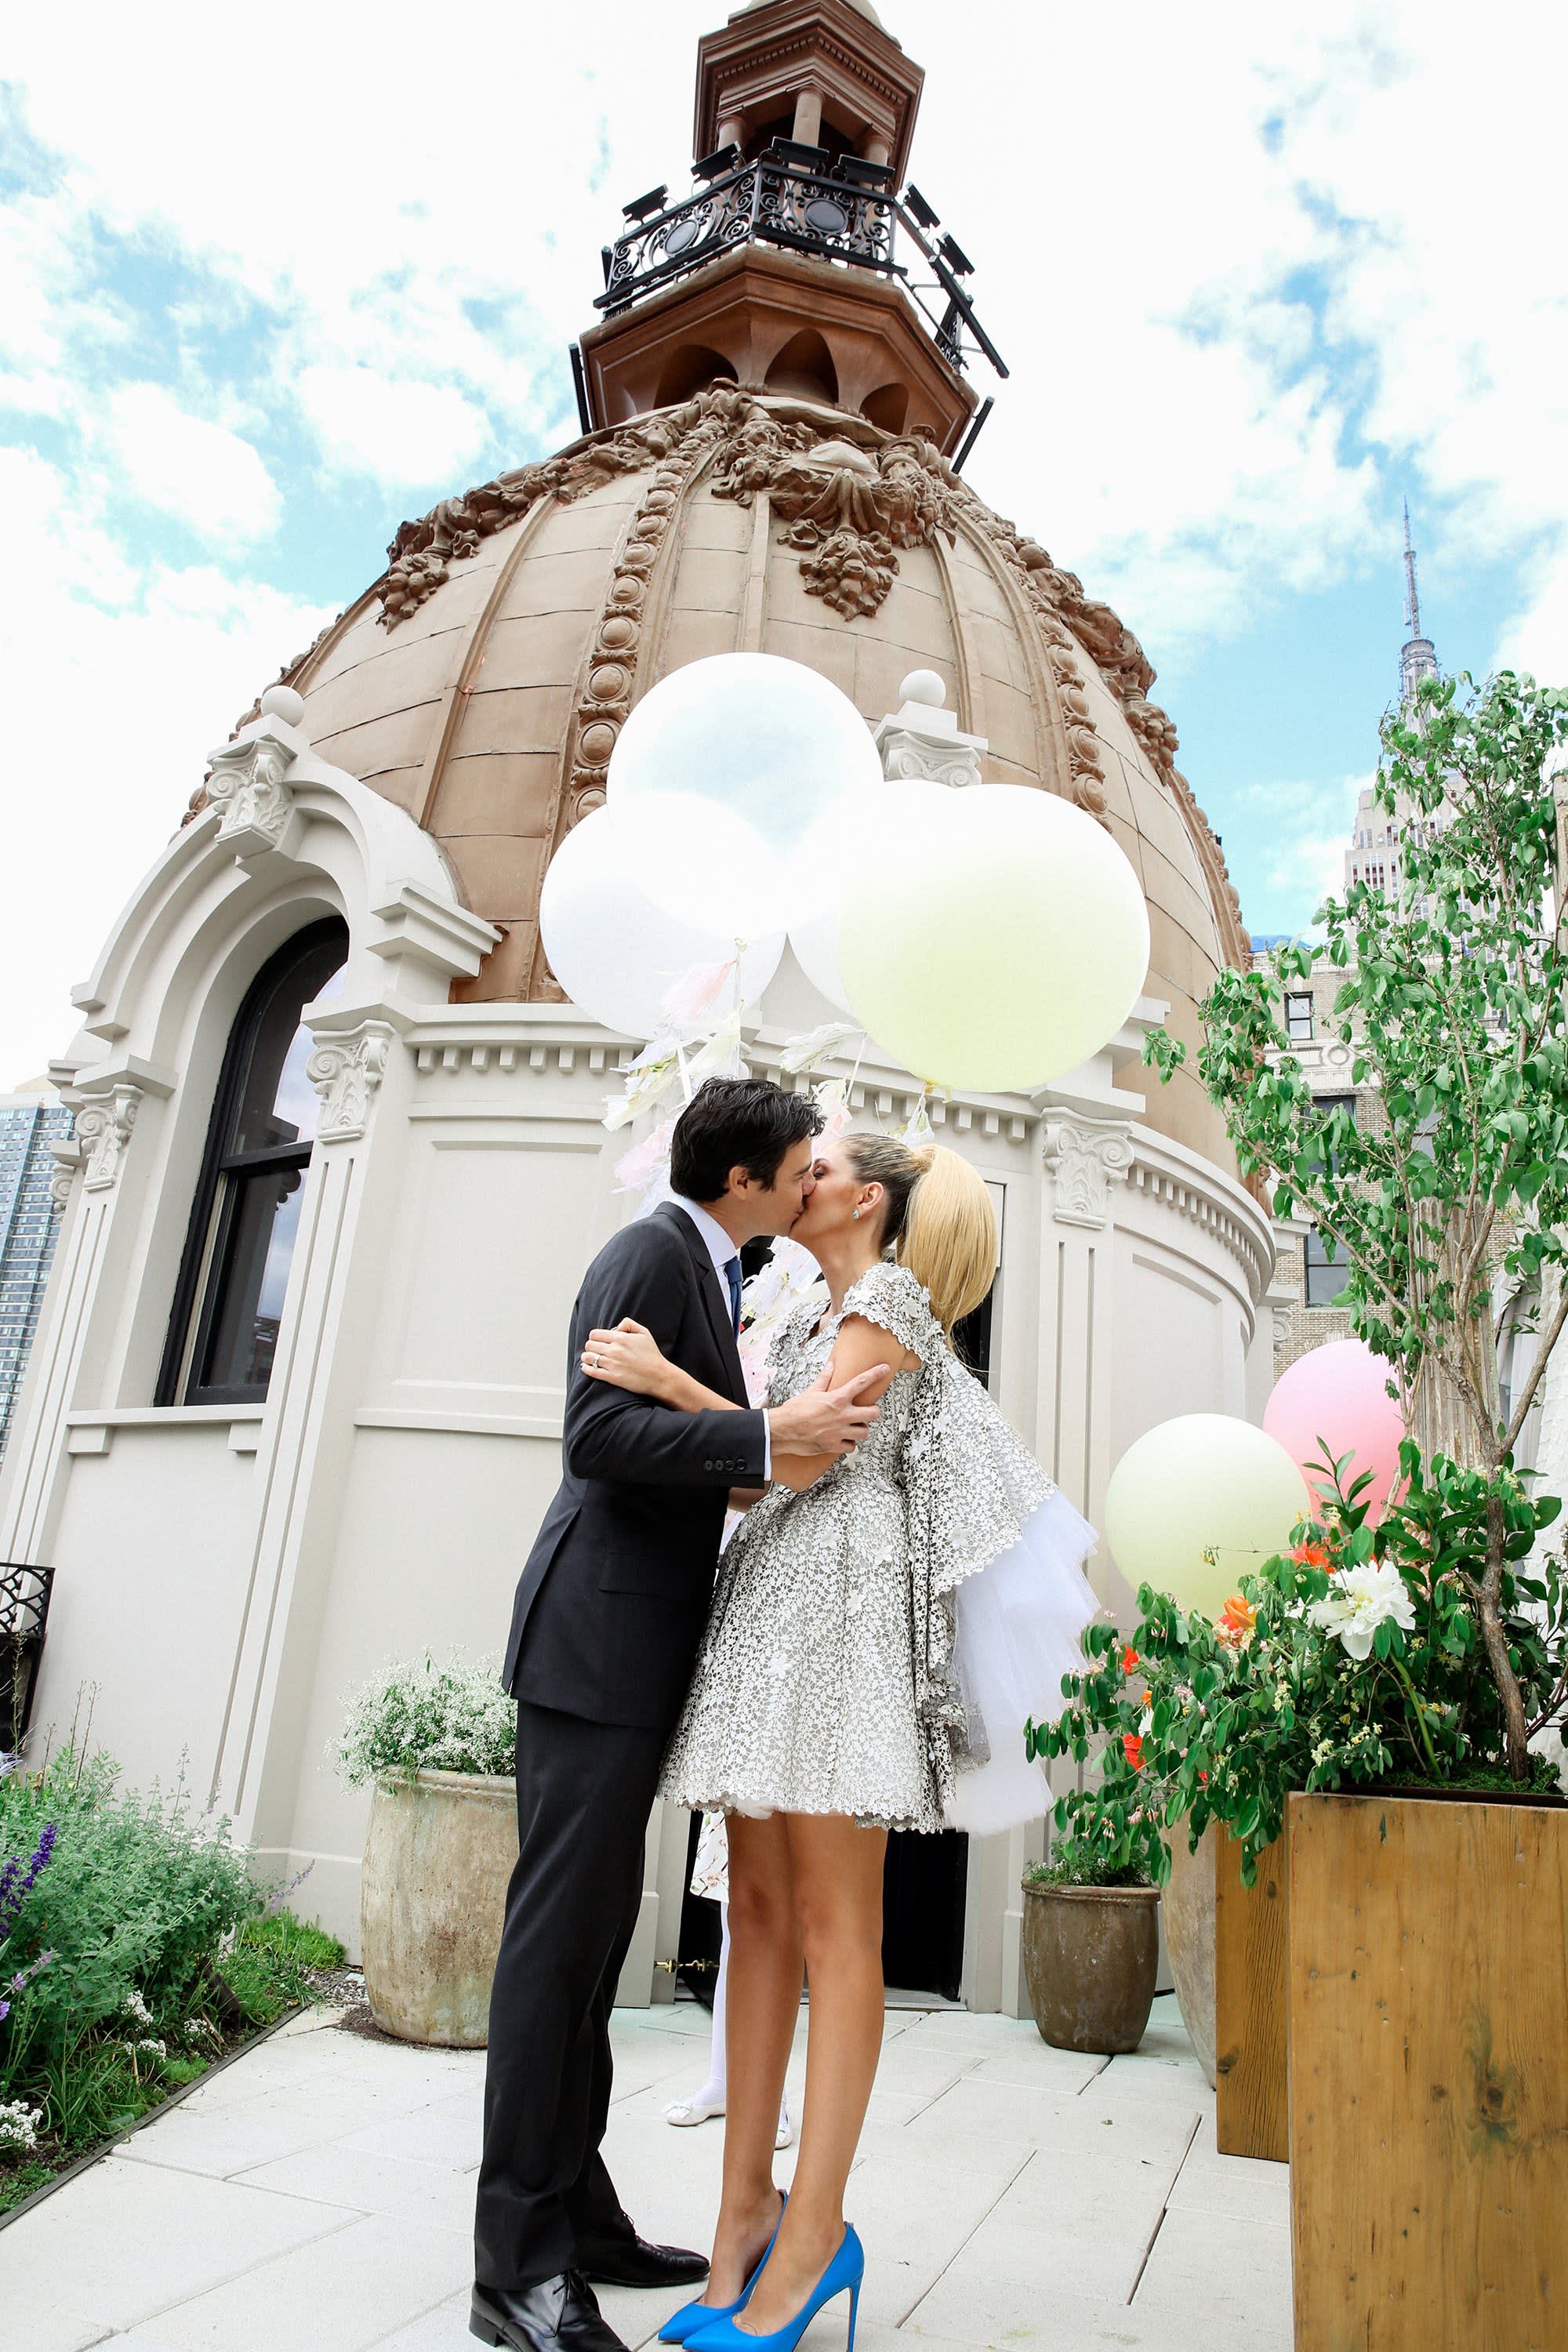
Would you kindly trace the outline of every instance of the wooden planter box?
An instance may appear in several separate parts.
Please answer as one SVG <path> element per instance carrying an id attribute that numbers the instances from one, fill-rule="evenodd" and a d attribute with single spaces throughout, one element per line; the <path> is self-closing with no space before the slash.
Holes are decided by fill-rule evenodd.
<path id="1" fill-rule="evenodd" d="M 1290 2157 L 1297 2352 L 1561 2352 L 1568 2333 L 1568 1802 L 1333 1795 L 1289 1799 Z"/>
<path id="2" fill-rule="evenodd" d="M 1256 1884 L 1248 1890 L 1240 1882 L 1241 1844 L 1221 1831 L 1214 1841 L 1216 2141 L 1219 2153 L 1281 2162 L 1289 2158 L 1289 1916 L 1285 1836 L 1274 1841 L 1259 1857 Z"/>

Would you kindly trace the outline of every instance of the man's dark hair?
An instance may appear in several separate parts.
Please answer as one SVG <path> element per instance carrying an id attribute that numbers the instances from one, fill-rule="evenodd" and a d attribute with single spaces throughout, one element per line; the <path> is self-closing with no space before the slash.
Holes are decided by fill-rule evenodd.
<path id="1" fill-rule="evenodd" d="M 713 1077 L 706 1080 L 679 1116 L 672 1140 L 669 1181 L 673 1192 L 703 1204 L 719 1199 L 726 1191 L 731 1169 L 742 1165 L 757 1181 L 772 1186 L 786 1150 L 822 1130 L 824 1120 L 811 1097 L 787 1094 L 769 1079 Z"/>

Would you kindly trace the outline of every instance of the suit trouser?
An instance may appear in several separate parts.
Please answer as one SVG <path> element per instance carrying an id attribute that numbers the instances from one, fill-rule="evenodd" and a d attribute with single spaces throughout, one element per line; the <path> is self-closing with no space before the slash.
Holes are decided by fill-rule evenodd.
<path id="1" fill-rule="evenodd" d="M 623 2227 L 620 2204 L 600 2153 L 611 2096 L 610 2009 L 640 1906 L 645 1836 L 667 1735 L 660 1730 L 595 1723 L 522 1702 L 518 1708 L 517 1769 L 520 1854 L 510 1885 L 490 2007 L 482 2157 L 476 2206 L 476 2279 L 482 2287 L 520 2287 L 575 2265 L 577 2238 Z"/>

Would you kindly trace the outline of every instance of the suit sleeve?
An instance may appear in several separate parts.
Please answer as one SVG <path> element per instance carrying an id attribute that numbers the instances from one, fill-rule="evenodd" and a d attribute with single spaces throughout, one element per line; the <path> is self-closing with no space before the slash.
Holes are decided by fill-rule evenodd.
<path id="1" fill-rule="evenodd" d="M 580 1355 L 588 1330 L 630 1317 L 647 1327 L 664 1354 L 678 1360 L 684 1318 L 699 1307 L 689 1262 L 673 1244 L 616 1254 L 610 1263 L 592 1267 L 574 1313 L 563 1427 L 563 1459 L 569 1474 L 579 1478 L 714 1489 L 764 1483 L 768 1448 L 765 1414 L 759 1411 L 704 1411 L 690 1414 L 594 1380 L 581 1370 Z"/>

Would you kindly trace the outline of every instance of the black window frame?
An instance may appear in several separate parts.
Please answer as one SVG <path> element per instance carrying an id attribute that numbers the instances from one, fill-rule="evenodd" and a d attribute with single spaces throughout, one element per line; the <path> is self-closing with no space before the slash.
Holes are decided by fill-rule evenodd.
<path id="1" fill-rule="evenodd" d="M 1292 1044 L 1313 1041 L 1315 1036 L 1315 1006 L 1311 991 L 1287 991 L 1284 996 L 1285 1024 L 1288 1036 Z M 1305 1005 L 1305 1031 L 1298 1031 L 1294 1024 L 1299 1016 L 1291 1008 Z"/>
<path id="2" fill-rule="evenodd" d="M 271 1381 L 203 1384 L 196 1378 L 227 1296 L 226 1272 L 235 1221 L 246 1187 L 224 1180 L 298 1170 L 302 1182 L 315 1142 L 239 1151 L 226 1149 L 239 1115 L 263 1015 L 284 969 L 305 959 L 331 942 L 341 942 L 345 960 L 351 941 L 343 919 L 331 915 L 293 934 L 257 972 L 237 1013 L 225 1050 L 174 1292 L 154 1399 L 157 1407 L 263 1403 Z"/>

